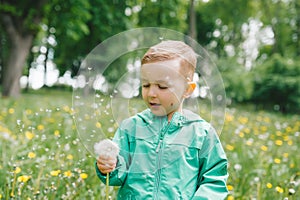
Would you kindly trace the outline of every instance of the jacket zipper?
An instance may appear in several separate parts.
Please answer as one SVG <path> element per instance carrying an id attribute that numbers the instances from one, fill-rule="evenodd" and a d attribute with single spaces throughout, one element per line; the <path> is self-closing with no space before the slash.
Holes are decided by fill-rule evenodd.
<path id="1" fill-rule="evenodd" d="M 160 182 L 161 168 L 160 163 L 161 165 L 161 151 L 164 137 L 168 130 L 170 126 L 172 120 L 169 122 L 168 122 L 167 126 L 164 131 L 160 133 L 159 142 L 156 149 L 156 153 L 158 154 L 157 171 L 156 183 L 155 198 L 153 199 L 158 199 L 158 193 Z"/>

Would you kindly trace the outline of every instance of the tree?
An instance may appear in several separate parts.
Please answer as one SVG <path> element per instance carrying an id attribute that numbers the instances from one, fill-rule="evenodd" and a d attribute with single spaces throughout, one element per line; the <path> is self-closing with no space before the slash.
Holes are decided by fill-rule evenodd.
<path id="1" fill-rule="evenodd" d="M 108 37 L 114 34 L 126 29 L 127 25 L 126 18 L 124 11 L 126 7 L 125 1 L 111 4 L 111 1 L 105 0 L 85 1 L 87 0 L 68 0 L 64 1 L 56 0 L 47 1 L 47 0 L 25 2 L 4 0 L 1 4 L 0 10 L 1 24 L 4 28 L 4 33 L 8 40 L 5 40 L 5 47 L 0 48 L 7 50 L 8 60 L 1 61 L 2 65 L 2 92 L 3 96 L 18 96 L 20 93 L 19 79 L 22 74 L 28 56 L 33 45 L 46 47 L 47 51 L 51 50 L 55 52 L 54 56 L 54 60 L 62 75 L 67 70 L 71 70 L 75 74 L 79 67 L 81 61 L 95 46 Z M 42 40 L 50 36 L 54 37 L 57 43 L 57 46 L 51 46 Z M 38 33 L 45 38 L 37 37 Z"/>
<path id="2" fill-rule="evenodd" d="M 195 6 L 195 2 L 194 0 L 190 0 L 189 11 L 189 36 L 195 40 L 197 39 L 197 34 L 196 17 Z"/>
<path id="3" fill-rule="evenodd" d="M 8 58 L 3 60 L 1 73 L 2 71 L 2 96 L 12 96 L 16 97 L 20 94 L 20 89 L 19 78 L 21 77 L 24 64 L 28 55 L 29 54 L 33 39 L 39 30 L 39 24 L 42 20 L 44 14 L 43 11 L 43 7 L 47 2 L 47 0 L 43 0 L 37 1 L 32 0 L 24 2 L 25 1 L 16 1 L 2 0 L 0 9 L 1 13 L 0 12 L 1 25 L 3 28 L 7 37 L 6 43 L 6 47 L 9 51 Z"/>
<path id="4" fill-rule="evenodd" d="M 300 70 L 299 66 L 300 64 L 299 59 L 292 60 L 288 58 L 282 56 L 278 54 L 274 54 L 271 58 L 262 65 L 254 69 L 254 92 L 252 97 L 254 102 L 258 103 L 264 106 L 268 107 L 270 106 L 283 112 L 300 112 L 300 101 L 299 97 L 300 93 L 300 83 L 299 79 L 300 75 Z"/>
<path id="5" fill-rule="evenodd" d="M 61 74 L 63 74 L 68 70 L 72 71 L 72 76 L 76 75 L 82 60 L 90 51 L 104 40 L 122 31 L 126 30 L 129 25 L 129 19 L 124 12 L 127 5 L 125 1 L 120 1 L 117 3 L 113 3 L 109 0 L 98 0 L 90 1 L 87 6 L 87 1 L 79 0 L 81 5 L 78 3 L 73 5 L 73 1 L 68 4 L 64 3 L 59 10 L 51 10 L 51 16 L 56 16 L 54 20 L 49 21 L 49 27 L 54 27 L 56 30 L 55 35 L 58 45 L 54 48 L 55 54 L 54 60 Z M 74 29 L 72 30 L 69 23 L 71 21 L 73 22 L 73 26 L 84 31 Z M 66 35 L 66 27 L 69 31 Z M 76 20 L 73 19 L 75 15 Z M 60 20 L 64 18 L 63 22 Z M 71 10 L 70 7 L 74 7 Z M 85 10 L 82 10 L 84 6 Z"/>
<path id="6" fill-rule="evenodd" d="M 300 5 L 299 0 L 281 1 L 275 1 L 271 3 L 266 0 L 259 0 L 260 16 L 261 14 L 260 20 L 266 25 L 270 26 L 274 35 L 274 40 L 275 42 L 271 49 L 270 54 L 279 54 L 282 56 L 289 56 L 296 57 L 300 55 L 300 23 Z"/>

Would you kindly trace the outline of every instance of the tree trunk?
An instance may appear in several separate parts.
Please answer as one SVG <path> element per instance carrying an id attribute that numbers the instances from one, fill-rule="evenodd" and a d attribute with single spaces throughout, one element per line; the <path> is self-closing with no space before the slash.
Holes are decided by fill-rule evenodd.
<path id="1" fill-rule="evenodd" d="M 11 42 L 10 53 L 6 63 L 3 67 L 2 72 L 2 96 L 5 97 L 11 96 L 12 97 L 18 97 L 20 94 L 20 83 L 19 81 L 23 71 L 24 63 L 26 63 L 26 59 L 30 51 L 31 46 L 34 35 L 28 33 L 23 35 L 16 30 L 10 17 L 8 16 L 4 16 L 5 28 Z"/>
<path id="2" fill-rule="evenodd" d="M 11 48 L 11 52 L 9 57 L 8 60 L 7 65 L 4 65 L 3 72 L 3 76 L 4 74 L 2 81 L 3 86 L 2 90 L 2 94 L 4 97 L 9 96 L 14 97 L 18 97 L 20 93 L 20 83 L 19 81 L 23 71 L 24 63 L 26 63 L 26 59 L 30 51 L 30 49 L 32 42 L 33 36 L 28 35 L 30 36 L 22 37 L 17 36 L 18 38 L 14 43 L 14 44 Z"/>
<path id="3" fill-rule="evenodd" d="M 196 22 L 195 4 L 195 1 L 194 0 L 190 0 L 189 13 L 189 35 L 192 39 L 196 40 L 197 39 Z"/>

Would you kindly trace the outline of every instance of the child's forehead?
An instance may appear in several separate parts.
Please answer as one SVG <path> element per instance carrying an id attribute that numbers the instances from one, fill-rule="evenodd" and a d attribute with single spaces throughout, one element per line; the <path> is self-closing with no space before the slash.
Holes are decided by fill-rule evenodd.
<path id="1" fill-rule="evenodd" d="M 141 70 L 142 73 L 149 72 L 154 72 L 155 74 L 166 73 L 175 73 L 177 74 L 181 72 L 181 65 L 180 61 L 176 60 L 172 59 L 174 60 L 169 60 L 156 62 L 146 63 L 142 65 Z"/>
<path id="2" fill-rule="evenodd" d="M 142 65 L 141 70 L 141 80 L 144 81 L 150 81 L 163 83 L 177 80 L 184 79 L 184 77 L 180 71 L 180 65 L 179 65 L 172 66 L 168 65 L 173 63 L 164 63 L 158 62 L 160 63 L 149 63 Z"/>

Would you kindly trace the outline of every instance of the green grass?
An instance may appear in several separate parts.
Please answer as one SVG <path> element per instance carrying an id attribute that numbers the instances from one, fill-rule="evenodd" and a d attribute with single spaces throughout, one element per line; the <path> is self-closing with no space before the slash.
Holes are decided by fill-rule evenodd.
<path id="1" fill-rule="evenodd" d="M 72 92 L 42 90 L 24 94 L 18 99 L 0 99 L 0 149 L 1 153 L 0 172 L 0 199 L 11 199 L 14 195 L 14 199 L 105 199 L 105 186 L 96 177 L 94 169 L 94 158 L 85 148 L 84 143 L 79 139 L 77 130 L 72 117 Z M 229 173 L 228 188 L 230 192 L 228 199 L 285 199 L 299 199 L 300 169 L 299 171 L 300 159 L 298 149 L 300 142 L 300 126 L 299 115 L 286 115 L 254 110 L 242 106 L 227 108 L 225 122 L 222 133 L 220 137 L 229 160 Z M 99 123 L 93 123 L 87 128 L 97 131 L 115 130 L 117 124 L 112 118 L 110 113 L 106 116 L 98 119 Z M 128 105 L 134 113 L 137 106 L 143 107 L 140 100 L 132 100 Z M 204 116 L 209 117 L 209 111 L 205 111 L 209 106 L 201 106 L 201 112 Z M 111 186 L 111 194 L 114 198 L 115 190 Z M 85 121 L 92 121 L 89 116 L 85 116 Z M 103 109 L 100 105 L 99 112 Z M 104 102 L 110 102 L 106 98 Z"/>

